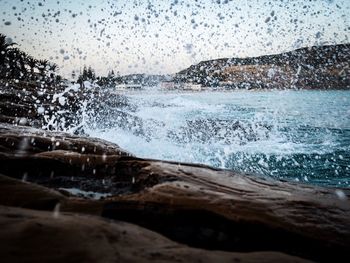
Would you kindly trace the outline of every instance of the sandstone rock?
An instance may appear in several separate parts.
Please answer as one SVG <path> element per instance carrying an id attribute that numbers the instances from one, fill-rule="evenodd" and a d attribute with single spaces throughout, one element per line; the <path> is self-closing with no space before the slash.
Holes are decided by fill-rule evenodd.
<path id="1" fill-rule="evenodd" d="M 136 223 L 159 232 L 175 240 L 188 244 L 192 246 L 233 251 L 259 251 L 263 250 L 280 251 L 316 260 L 325 260 L 330 261 L 337 257 L 348 257 L 347 252 L 350 246 L 350 205 L 347 200 L 338 198 L 334 189 L 328 189 L 311 186 L 273 180 L 200 166 L 147 160 L 134 160 L 119 160 L 118 171 L 122 173 L 128 173 L 128 167 L 139 167 L 129 174 L 135 178 L 135 185 L 141 189 L 138 193 L 113 197 L 114 203 L 106 203 L 103 216 Z M 349 198 L 349 191 L 344 189 L 343 193 Z"/>
<path id="2" fill-rule="evenodd" d="M 349 190 L 325 188 L 287 182 L 211 168 L 199 165 L 140 159 L 132 156 L 114 144 L 96 139 L 73 136 L 61 133 L 47 132 L 30 128 L 0 125 L 0 173 L 21 179 L 26 172 L 27 180 L 55 188 L 76 188 L 115 195 L 98 201 L 79 199 L 65 196 L 55 197 L 61 204 L 62 210 L 99 215 L 110 218 L 134 223 L 158 232 L 176 241 L 195 247 L 239 252 L 270 251 L 277 251 L 317 261 L 331 261 L 341 258 L 348 258 L 348 251 L 350 247 L 350 215 Z M 33 136 L 39 145 L 28 144 L 25 150 L 17 151 L 22 140 L 30 141 Z M 23 206 L 21 201 L 15 201 L 12 205 Z M 36 209 L 34 200 L 29 208 Z M 41 205 L 47 210 L 53 207 Z M 33 195 L 33 199 L 41 200 Z M 62 142 L 56 146 L 57 141 Z M 342 195 L 337 194 L 340 190 Z"/>
<path id="3" fill-rule="evenodd" d="M 73 136 L 65 133 L 51 132 L 25 127 L 15 126 L 4 124 L 0 124 L 0 173 L 20 179 L 25 178 L 28 180 L 55 187 L 56 186 L 67 188 L 78 188 L 84 190 L 91 190 L 115 194 L 125 191 L 129 191 L 131 183 L 129 179 L 118 178 L 118 180 L 112 180 L 111 176 L 114 176 L 116 172 L 115 163 L 122 156 L 129 156 L 129 153 L 119 148 L 118 145 L 101 140 L 83 137 Z"/>
<path id="4" fill-rule="evenodd" d="M 214 251 L 208 251 L 186 247 L 171 241 L 155 233 L 140 227 L 127 223 L 108 221 L 95 217 L 53 212 L 44 212 L 0 206 L 0 226 L 1 262 L 91 262 L 95 263 L 100 262 L 106 263 L 111 262 L 307 262 L 302 259 L 275 252 L 239 253 L 233 253 Z"/>
<path id="5" fill-rule="evenodd" d="M 60 192 L 35 184 L 25 182 L 2 175 L 0 175 L 0 205 L 5 206 L 17 207 L 38 210 L 53 211 L 58 207 L 63 211 L 87 214 L 101 216 L 105 203 L 102 199 L 101 201 L 75 198 L 65 191 Z"/>
<path id="6" fill-rule="evenodd" d="M 66 199 L 63 195 L 51 189 L 41 186 L 25 182 L 20 181 L 6 176 L 0 175 L 0 205 L 7 206 L 11 206 L 27 208 L 41 210 L 49 210 L 53 211 L 56 205 Z"/>

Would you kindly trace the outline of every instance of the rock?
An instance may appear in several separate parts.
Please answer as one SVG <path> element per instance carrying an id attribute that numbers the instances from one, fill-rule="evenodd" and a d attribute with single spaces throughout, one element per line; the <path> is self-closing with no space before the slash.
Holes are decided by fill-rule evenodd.
<path id="1" fill-rule="evenodd" d="M 135 178 L 135 183 L 140 189 L 139 193 L 114 197 L 114 203 L 106 204 L 103 216 L 135 223 L 164 234 L 173 239 L 191 246 L 232 251 L 279 251 L 319 261 L 322 260 L 331 261 L 336 257 L 348 257 L 347 252 L 350 246 L 350 202 L 338 198 L 334 190 L 267 179 L 225 171 L 213 169 L 208 167 L 164 162 L 132 160 L 119 160 L 118 170 L 123 174 L 123 169 L 127 169 L 138 165 L 139 169 L 130 174 Z M 344 189 L 343 194 L 349 197 L 349 190 Z"/>
<path id="2" fill-rule="evenodd" d="M 55 208 L 59 206 L 62 211 L 80 213 L 101 216 L 105 202 L 101 201 L 76 198 L 72 197 L 67 192 L 61 193 L 52 189 L 35 184 L 25 182 L 2 175 L 0 175 L 0 205 L 7 206 L 25 208 L 37 210 L 50 211 L 54 211 Z"/>
<path id="3" fill-rule="evenodd" d="M 60 132 L 54 132 L 22 126 L 17 126 L 0 123 L 0 131 L 1 153 L 6 156 L 7 154 L 17 156 L 32 156 L 32 154 L 37 154 L 47 152 L 53 152 L 58 150 L 71 152 L 84 155 L 96 155 L 108 157 L 112 155 L 123 156 L 130 156 L 131 154 L 121 149 L 118 145 L 99 139 L 72 135 L 68 133 Z"/>
<path id="4" fill-rule="evenodd" d="M 20 181 L 6 176 L 0 175 L 0 205 L 7 206 L 11 206 L 27 208 L 41 210 L 53 210 L 58 203 L 63 202 L 66 198 L 61 194 L 51 189 L 41 186 L 25 182 Z"/>
<path id="5" fill-rule="evenodd" d="M 89 88 L 80 88 L 78 84 L 72 85 L 63 84 L 50 86 L 44 83 L 38 82 L 13 81 L 0 79 L 0 121 L 6 123 L 25 125 L 50 130 L 60 131 L 68 129 L 78 134 L 83 134 L 83 130 L 81 130 L 81 123 L 84 121 L 90 121 L 96 123 L 101 122 L 111 115 L 111 114 L 125 118 L 121 113 L 120 109 L 127 109 L 131 111 L 135 110 L 134 106 L 130 105 L 126 97 L 119 94 L 111 94 L 109 90 L 93 86 Z M 133 122 L 127 125 L 139 124 L 139 120 L 135 117 Z M 120 114 L 116 114 L 116 109 L 119 109 Z M 121 118 L 120 125 L 125 122 Z"/>
<path id="6" fill-rule="evenodd" d="M 64 133 L 44 131 L 27 127 L 14 126 L 0 123 L 0 173 L 20 179 L 25 178 L 29 181 L 40 183 L 48 186 L 66 188 L 78 188 L 84 190 L 104 192 L 114 194 L 129 191 L 131 183 L 129 178 L 122 180 L 121 176 L 117 181 L 110 176 L 115 176 L 116 172 L 115 161 L 123 156 L 130 156 L 130 153 L 120 149 L 118 145 L 101 140 L 84 137 L 80 137 Z"/>
<path id="7" fill-rule="evenodd" d="M 22 179 L 24 173 L 26 180 L 57 189 L 62 188 L 75 188 L 114 195 L 100 200 L 88 200 L 46 191 L 40 194 L 60 202 L 62 211 L 68 211 L 93 214 L 137 224 L 162 234 L 176 241 L 193 247 L 238 252 L 276 251 L 316 261 L 331 261 L 348 258 L 348 252 L 350 248 L 350 215 L 349 190 L 326 188 L 281 181 L 216 169 L 199 165 L 139 159 L 124 151 L 114 144 L 102 140 L 34 129 L 0 124 L 0 173 L 15 178 Z M 26 205 L 20 200 L 1 204 L 48 210 L 52 209 L 52 205 L 46 204 L 35 194 L 25 194 L 27 200 L 32 195 L 30 206 Z M 30 142 L 33 137 L 38 144 L 26 143 L 26 147 L 21 147 L 21 141 Z M 11 189 L 25 189 L 17 182 L 17 186 Z M 26 190 L 37 192 L 37 188 L 33 189 L 27 187 Z M 11 188 L 4 185 L 4 191 Z M 35 199 L 39 202 L 36 206 Z"/>
<path id="8" fill-rule="evenodd" d="M 1 121 L 6 123 L 17 124 L 39 127 L 41 128 L 45 121 L 43 117 L 45 112 L 46 115 L 51 117 L 54 113 L 61 109 L 57 103 L 53 103 L 52 100 L 54 94 L 62 91 L 66 87 L 60 86 L 47 87 L 47 85 L 40 82 L 30 81 L 32 82 L 20 81 L 15 81 L 0 79 L 0 85 L 1 89 L 0 96 L 0 111 Z"/>
<path id="9" fill-rule="evenodd" d="M 0 230 L 1 258 L 2 262 L 95 262 L 187 262 L 304 262 L 308 261 L 276 252 L 234 253 L 201 250 L 187 247 L 168 240 L 160 235 L 143 228 L 127 223 L 109 221 L 95 217 L 53 212 L 45 212 L 0 206 Z"/>

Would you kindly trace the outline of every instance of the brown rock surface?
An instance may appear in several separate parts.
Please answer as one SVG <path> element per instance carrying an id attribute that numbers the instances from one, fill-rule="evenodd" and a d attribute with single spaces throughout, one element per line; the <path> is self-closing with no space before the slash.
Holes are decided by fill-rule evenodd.
<path id="1" fill-rule="evenodd" d="M 118 145 L 97 139 L 76 136 L 65 133 L 51 132 L 25 127 L 0 124 L 0 161 L 1 165 L 0 172 L 6 175 L 20 179 L 25 178 L 26 180 L 39 182 L 45 185 L 60 185 L 60 187 L 86 189 L 92 190 L 96 188 L 100 190 L 105 186 L 110 185 L 104 192 L 115 193 L 125 190 L 124 183 L 121 177 L 113 183 L 111 177 L 115 175 L 115 162 L 122 156 L 129 156 L 130 154 L 119 148 Z"/>
<path id="2" fill-rule="evenodd" d="M 48 189 L 5 177 L 1 177 L 2 186 L 0 204 L 4 205 L 46 210 L 51 210 L 60 202 L 62 211 L 68 211 L 93 214 L 137 224 L 160 233 L 176 241 L 195 247 L 240 252 L 276 251 L 317 261 L 331 261 L 341 258 L 347 258 L 350 245 L 350 207 L 348 190 L 338 190 L 346 195 L 340 199 L 335 189 L 331 189 L 279 181 L 191 164 L 176 163 L 139 159 L 131 156 L 116 145 L 102 140 L 73 136 L 61 133 L 48 132 L 24 127 L 17 127 L 0 124 L 0 173 L 20 179 L 25 175 L 26 180 L 55 188 L 76 188 L 115 195 L 101 200 L 76 199 Z M 12 192 L 16 198 L 8 199 Z M 21 147 L 23 141 L 27 142 L 25 147 Z"/>
<path id="3" fill-rule="evenodd" d="M 58 203 L 62 202 L 65 198 L 63 195 L 51 189 L 42 186 L 20 181 L 6 176 L 0 175 L 0 205 L 9 206 L 13 206 L 27 208 L 43 210 L 53 210 Z"/>
<path id="4" fill-rule="evenodd" d="M 104 262 L 224 262 L 306 262 L 305 260 L 275 252 L 243 253 L 233 253 L 214 251 L 208 251 L 186 247 L 171 241 L 153 232 L 131 224 L 105 220 L 95 217 L 53 212 L 45 212 L 0 206 L 0 226 L 1 262 Z"/>
<path id="5" fill-rule="evenodd" d="M 114 203 L 105 204 L 104 216 L 136 223 L 165 234 L 173 239 L 198 247 L 221 249 L 232 251 L 248 251 L 275 250 L 318 260 L 331 260 L 338 256 L 348 257 L 347 252 L 350 246 L 350 203 L 346 200 L 340 200 L 333 189 L 328 189 L 271 180 L 198 166 L 152 161 L 128 160 L 120 160 L 119 172 L 125 167 L 134 166 L 137 162 L 140 168 L 134 175 L 136 185 L 149 187 L 137 193 L 114 197 Z M 348 197 L 350 192 L 344 190 Z"/>
<path id="6" fill-rule="evenodd" d="M 39 185 L 21 181 L 4 175 L 0 175 L 0 205 L 18 207 L 37 210 L 53 211 L 54 209 L 58 207 L 63 211 L 74 212 L 101 216 L 105 202 L 102 200 L 91 200 L 72 197 L 66 192 L 61 193 L 52 189 L 44 187 Z"/>

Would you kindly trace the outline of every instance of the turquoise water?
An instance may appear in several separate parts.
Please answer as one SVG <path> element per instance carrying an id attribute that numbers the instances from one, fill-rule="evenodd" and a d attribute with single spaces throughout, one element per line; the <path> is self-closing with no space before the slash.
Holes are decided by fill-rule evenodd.
<path id="1" fill-rule="evenodd" d="M 125 117 L 109 122 L 108 118 L 104 120 L 104 125 L 95 125 L 87 130 L 90 135 L 113 141 L 125 149 L 140 157 L 206 164 L 217 167 L 308 183 L 344 187 L 350 187 L 350 91 L 258 91 L 208 92 L 193 93 L 163 92 L 155 90 L 146 90 L 138 93 L 125 93 L 134 107 L 125 110 L 130 119 L 135 118 L 139 121 L 134 127 L 124 128 Z"/>

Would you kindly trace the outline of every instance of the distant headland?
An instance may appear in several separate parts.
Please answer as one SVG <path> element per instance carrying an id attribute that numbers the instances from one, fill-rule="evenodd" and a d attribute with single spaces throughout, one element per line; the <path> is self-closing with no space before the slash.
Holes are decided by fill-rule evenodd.
<path id="1" fill-rule="evenodd" d="M 350 88 L 350 44 L 343 44 L 339 45 L 317 46 L 299 49 L 292 51 L 279 54 L 248 58 L 226 58 L 204 61 L 183 70 L 176 74 L 174 78 L 176 82 L 192 82 L 210 87 L 245 88 L 314 88 L 318 89 L 341 88 Z"/>
<path id="2" fill-rule="evenodd" d="M 158 75 L 136 74 L 121 76 L 114 76 L 113 72 L 106 78 L 102 78 L 102 84 L 112 83 L 114 85 L 122 84 L 129 85 L 125 88 L 135 85 L 148 86 L 160 85 L 164 89 L 194 90 L 209 89 L 290 89 L 346 89 L 350 88 L 350 44 L 342 44 L 338 45 L 316 46 L 303 48 L 279 54 L 245 58 L 223 58 L 205 61 L 200 62 L 172 75 Z"/>

